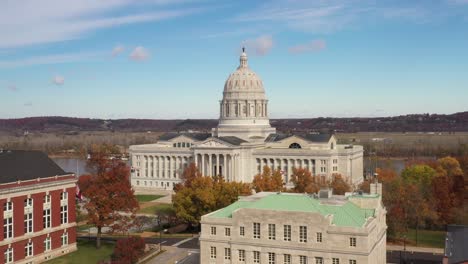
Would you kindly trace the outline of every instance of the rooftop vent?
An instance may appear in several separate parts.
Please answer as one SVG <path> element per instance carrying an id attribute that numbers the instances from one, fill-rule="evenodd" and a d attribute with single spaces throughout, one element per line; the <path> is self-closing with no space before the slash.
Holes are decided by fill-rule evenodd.
<path id="1" fill-rule="evenodd" d="M 319 198 L 323 199 L 327 199 L 332 197 L 332 189 L 330 188 L 328 189 L 321 189 L 319 192 Z"/>

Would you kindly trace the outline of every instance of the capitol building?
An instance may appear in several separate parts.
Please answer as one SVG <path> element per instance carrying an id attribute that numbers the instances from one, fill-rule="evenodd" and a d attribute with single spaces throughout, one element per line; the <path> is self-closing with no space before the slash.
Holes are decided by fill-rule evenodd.
<path id="1" fill-rule="evenodd" d="M 163 134 L 155 144 L 130 145 L 130 153 L 132 170 L 131 183 L 135 189 L 162 189 L 171 190 L 176 183 L 180 182 L 183 170 L 191 163 L 195 163 L 203 175 L 208 176 L 221 175 L 228 181 L 251 182 L 256 174 L 260 173 L 264 166 L 281 169 L 285 186 L 291 186 L 292 169 L 301 167 L 306 169 L 323 181 L 331 180 L 333 175 L 340 174 L 351 184 L 359 184 L 363 179 L 363 146 L 337 144 L 337 138 L 332 134 L 285 134 L 279 133 L 270 124 L 268 112 L 269 108 L 263 82 L 260 77 L 249 67 L 247 55 L 243 49 L 238 68 L 227 78 L 219 108 L 219 124 L 210 133 L 178 132 Z"/>

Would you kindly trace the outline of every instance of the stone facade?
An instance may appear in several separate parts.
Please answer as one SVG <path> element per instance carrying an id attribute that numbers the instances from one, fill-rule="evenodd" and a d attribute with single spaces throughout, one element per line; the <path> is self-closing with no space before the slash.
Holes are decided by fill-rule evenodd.
<path id="1" fill-rule="evenodd" d="M 301 194 L 272 194 L 260 193 L 250 197 L 246 201 L 240 200 L 239 205 L 230 205 L 238 209 L 225 208 L 202 217 L 201 224 L 200 249 L 201 263 L 211 264 L 220 263 L 298 263 L 363 264 L 386 263 L 386 212 L 381 203 L 380 195 L 363 195 L 351 194 L 347 197 L 335 197 L 319 200 L 320 204 L 331 204 L 337 208 L 333 211 L 344 210 L 341 214 L 326 214 L 318 208 L 316 212 L 306 207 L 303 211 L 292 208 L 281 208 L 281 205 L 269 207 L 267 203 L 263 202 L 261 198 L 268 195 L 297 196 L 305 196 Z M 352 217 L 361 217 L 362 222 L 355 222 L 339 221 L 334 219 L 348 214 Z M 355 212 L 351 211 L 350 207 L 356 206 L 364 211 L 353 208 Z M 223 210 L 232 210 L 228 216 Z M 261 205 L 268 207 L 263 209 Z"/>
<path id="2" fill-rule="evenodd" d="M 244 51 L 240 57 L 240 64 L 236 71 L 229 76 L 224 87 L 223 98 L 220 103 L 220 114 L 218 126 L 209 133 L 169 133 L 161 137 L 159 141 L 153 144 L 136 145 L 130 146 L 130 153 L 132 169 L 131 182 L 134 189 L 172 189 L 173 185 L 180 182 L 180 177 L 184 169 L 190 163 L 194 162 L 204 175 L 209 176 L 220 175 L 231 181 L 251 182 L 256 174 L 260 172 L 264 166 L 281 169 L 285 183 L 289 186 L 293 167 L 301 167 L 310 170 L 313 175 L 328 181 L 335 174 L 340 174 L 353 184 L 359 184 L 363 179 L 363 146 L 339 145 L 334 135 L 308 134 L 284 135 L 276 133 L 275 128 L 271 127 L 268 116 L 268 101 L 265 94 L 263 83 L 259 76 L 248 67 L 247 56 Z"/>

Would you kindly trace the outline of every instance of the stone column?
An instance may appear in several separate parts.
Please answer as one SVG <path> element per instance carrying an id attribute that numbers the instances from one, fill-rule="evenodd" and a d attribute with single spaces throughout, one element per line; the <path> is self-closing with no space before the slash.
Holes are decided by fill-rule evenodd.
<path id="1" fill-rule="evenodd" d="M 200 170 L 200 167 L 198 163 L 198 155 L 199 154 L 195 153 L 194 158 L 194 163 L 196 167 Z"/>
<path id="2" fill-rule="evenodd" d="M 220 158 L 220 154 L 216 154 L 216 171 L 214 176 L 216 176 L 220 175 L 220 166 L 219 168 L 220 164 L 219 159 Z"/>
<path id="3" fill-rule="evenodd" d="M 263 167 L 264 167 L 263 161 L 263 157 L 261 157 L 260 160 L 260 175 L 263 171 Z"/>
<path id="4" fill-rule="evenodd" d="M 292 168 L 292 164 L 291 159 L 288 158 L 287 161 L 287 179 L 289 180 L 291 174 Z"/>
<path id="5" fill-rule="evenodd" d="M 206 176 L 205 169 L 205 154 L 203 153 L 201 157 L 201 172 L 202 176 Z"/>
<path id="6" fill-rule="evenodd" d="M 223 170 L 222 168 L 223 173 L 222 174 L 225 179 L 228 180 L 227 175 L 227 167 L 226 158 L 226 154 L 222 154 L 223 160 Z"/>
<path id="7" fill-rule="evenodd" d="M 209 166 L 208 164 L 209 168 L 208 173 L 207 175 L 209 176 L 213 176 L 212 173 L 213 169 L 212 162 L 212 154 L 209 154 Z"/>

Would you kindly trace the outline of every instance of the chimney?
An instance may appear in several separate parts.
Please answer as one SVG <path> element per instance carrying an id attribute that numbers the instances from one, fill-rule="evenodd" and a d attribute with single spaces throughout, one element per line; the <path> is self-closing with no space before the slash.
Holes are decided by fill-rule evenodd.
<path id="1" fill-rule="evenodd" d="M 380 194 L 378 195 L 382 196 L 382 184 L 376 181 L 376 182 L 370 184 L 370 194 Z"/>

